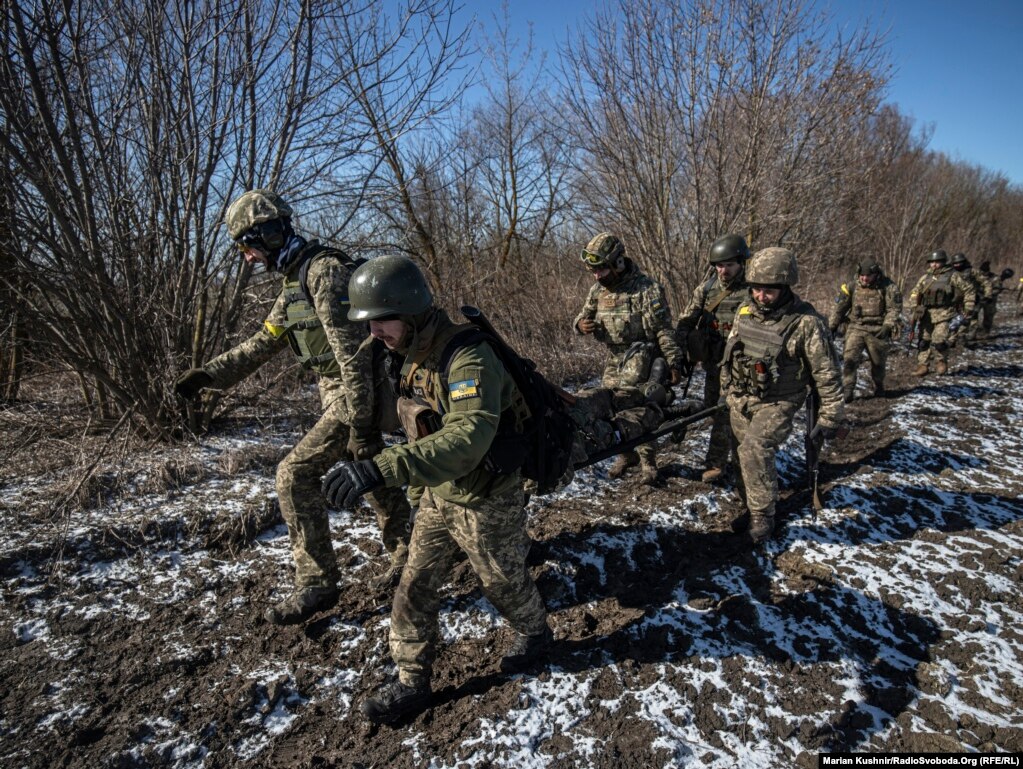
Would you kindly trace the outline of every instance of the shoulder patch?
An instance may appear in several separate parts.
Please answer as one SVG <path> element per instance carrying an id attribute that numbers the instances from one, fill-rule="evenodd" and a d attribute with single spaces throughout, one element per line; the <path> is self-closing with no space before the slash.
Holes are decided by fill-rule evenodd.
<path id="1" fill-rule="evenodd" d="M 842 284 L 841 289 L 841 290 L 844 294 L 849 295 L 850 293 L 849 289 L 847 284 Z"/>
<path id="2" fill-rule="evenodd" d="M 264 328 L 271 337 L 275 339 L 279 338 L 286 330 L 285 326 L 276 325 L 267 320 L 264 323 Z"/>
<path id="3" fill-rule="evenodd" d="M 480 388 L 478 379 L 468 379 L 449 383 L 449 394 L 452 401 L 457 401 L 481 396 Z"/>
<path id="4" fill-rule="evenodd" d="M 752 309 L 747 305 L 743 305 L 739 310 L 738 315 L 749 315 L 752 313 Z"/>

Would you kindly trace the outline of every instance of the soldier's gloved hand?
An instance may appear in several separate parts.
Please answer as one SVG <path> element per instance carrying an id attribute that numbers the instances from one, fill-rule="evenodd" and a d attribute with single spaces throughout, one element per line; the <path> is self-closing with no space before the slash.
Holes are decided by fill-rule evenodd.
<path id="1" fill-rule="evenodd" d="M 357 460 L 361 460 L 370 459 L 381 451 L 383 446 L 378 436 L 362 436 L 352 430 L 347 445 L 347 451 Z"/>
<path id="2" fill-rule="evenodd" d="M 592 319 L 584 318 L 579 321 L 577 325 L 578 330 L 583 334 L 593 334 L 597 327 L 597 322 Z"/>
<path id="3" fill-rule="evenodd" d="M 192 368 L 177 377 L 174 383 L 174 390 L 176 394 L 186 399 L 192 399 L 203 389 L 213 385 L 213 378 L 204 370 L 200 368 Z"/>
<path id="4" fill-rule="evenodd" d="M 385 484 L 379 469 L 372 460 L 360 460 L 352 462 L 343 462 L 333 468 L 324 476 L 321 488 L 329 503 L 336 509 L 352 509 L 363 495 Z"/>

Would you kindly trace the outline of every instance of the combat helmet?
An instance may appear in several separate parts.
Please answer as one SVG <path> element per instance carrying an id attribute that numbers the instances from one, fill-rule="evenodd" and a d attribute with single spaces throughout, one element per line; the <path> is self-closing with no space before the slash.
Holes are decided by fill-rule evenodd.
<path id="1" fill-rule="evenodd" d="M 225 218 L 229 236 L 240 245 L 256 246 L 267 252 L 275 251 L 283 246 L 293 212 L 291 207 L 277 194 L 265 189 L 256 189 L 244 193 L 229 206 Z"/>
<path id="2" fill-rule="evenodd" d="M 366 321 L 396 316 L 417 316 L 432 306 L 433 298 L 424 274 L 411 258 L 399 255 L 383 255 L 369 260 L 356 269 L 349 283 L 349 295 L 350 307 L 347 318 L 354 321 Z"/>
<path id="3" fill-rule="evenodd" d="M 596 268 L 607 267 L 616 272 L 623 272 L 625 268 L 625 252 L 624 245 L 618 237 L 609 232 L 602 232 L 592 238 L 582 252 L 581 259 L 589 268 Z"/>
<path id="4" fill-rule="evenodd" d="M 882 272 L 880 264 L 873 257 L 868 257 L 857 264 L 857 273 L 859 276 L 878 275 Z"/>
<path id="5" fill-rule="evenodd" d="M 750 258 L 750 251 L 746 241 L 740 234 L 727 234 L 715 240 L 710 249 L 709 263 L 713 265 L 729 261 L 744 262 Z"/>
<path id="6" fill-rule="evenodd" d="M 798 282 L 798 269 L 795 255 L 790 249 L 778 247 L 770 247 L 756 252 L 752 257 L 746 269 L 746 280 L 750 285 L 771 286 L 795 286 Z"/>
<path id="7" fill-rule="evenodd" d="M 946 264 L 948 263 L 948 257 L 947 252 L 942 249 L 934 250 L 928 257 L 927 260 L 928 263 L 935 262 Z"/>
<path id="8" fill-rule="evenodd" d="M 964 253 L 960 252 L 954 255 L 951 261 L 952 266 L 957 269 L 965 269 L 972 266 Z"/>

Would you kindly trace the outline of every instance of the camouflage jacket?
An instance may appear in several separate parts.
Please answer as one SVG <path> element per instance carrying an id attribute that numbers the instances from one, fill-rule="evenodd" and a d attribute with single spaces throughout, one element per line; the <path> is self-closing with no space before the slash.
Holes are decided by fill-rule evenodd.
<path id="1" fill-rule="evenodd" d="M 597 340 L 607 345 L 613 355 L 621 355 L 635 342 L 649 342 L 656 346 L 671 368 L 680 368 L 683 363 L 683 355 L 674 337 L 669 309 L 661 286 L 641 272 L 632 262 L 628 261 L 627 270 L 618 284 L 610 289 L 596 283 L 591 288 L 581 311 L 572 324 L 578 334 L 578 323 L 584 319 L 595 320 L 598 324 L 594 335 Z"/>
<path id="2" fill-rule="evenodd" d="M 928 270 L 919 280 L 911 292 L 909 303 L 912 311 L 917 312 L 921 309 L 927 312 L 932 322 L 944 322 L 950 320 L 960 311 L 968 316 L 974 311 L 977 300 L 977 293 L 973 283 L 949 266 L 944 266 L 935 271 Z"/>
<path id="3" fill-rule="evenodd" d="M 438 497 L 465 506 L 472 506 L 490 497 L 499 496 L 522 482 L 520 472 L 495 476 L 480 465 L 496 436 L 502 413 L 516 406 L 518 392 L 514 381 L 489 343 L 483 341 L 472 343 L 455 351 L 448 364 L 446 379 L 440 369 L 442 356 L 454 325 L 443 310 L 435 309 L 416 335 L 402 370 L 402 389 L 429 404 L 435 404 L 440 415 L 440 427 L 425 437 L 411 438 L 409 443 L 388 447 L 374 458 L 388 486 L 409 485 L 409 497 L 415 502 L 426 486 Z"/>
<path id="4" fill-rule="evenodd" d="M 820 397 L 819 422 L 825 427 L 837 427 L 844 416 L 844 407 L 839 360 L 825 322 L 812 306 L 794 295 L 781 306 L 765 312 L 752 301 L 740 307 L 727 342 L 721 369 L 721 386 L 731 404 L 743 408 L 769 402 L 788 401 L 801 404 L 806 397 L 809 388 L 813 387 Z M 753 353 L 753 341 L 748 339 L 747 326 L 753 334 L 775 332 L 781 336 L 780 349 L 769 354 Z M 762 394 L 757 394 L 744 384 L 756 376 L 757 362 L 764 362 L 766 385 Z"/>
<path id="5" fill-rule="evenodd" d="M 996 301 L 998 295 L 1003 289 L 1002 284 L 997 275 L 989 272 L 979 271 L 974 274 L 982 288 L 981 293 L 978 293 L 978 302 L 992 303 Z"/>
<path id="6" fill-rule="evenodd" d="M 749 287 L 742 272 L 728 283 L 722 282 L 716 274 L 701 282 L 694 290 L 687 305 L 679 317 L 676 327 L 677 341 L 684 348 L 690 348 L 690 357 L 701 360 L 707 357 L 711 366 L 719 361 L 724 348 L 724 339 L 728 336 L 738 308 L 749 299 Z M 705 332 L 707 350 L 698 355 L 693 351 L 697 346 L 690 336 L 694 330 Z"/>
<path id="7" fill-rule="evenodd" d="M 863 287 L 856 278 L 846 283 L 842 284 L 830 312 L 828 322 L 830 328 L 835 329 L 843 322 L 848 322 L 850 327 L 877 332 L 882 326 L 893 330 L 897 328 L 902 308 L 902 296 L 895 283 L 886 276 L 880 275 L 874 286 Z"/>
<path id="8" fill-rule="evenodd" d="M 324 251 L 313 241 L 305 245 L 286 276 L 284 281 L 293 280 L 303 264 L 313 253 L 320 252 L 308 268 L 307 284 L 314 310 L 339 367 L 338 382 L 325 382 L 320 393 L 341 390 L 344 398 L 343 418 L 356 434 L 370 431 L 374 413 L 374 371 L 372 350 L 368 346 L 360 351 L 361 344 L 367 335 L 366 324 L 348 321 L 348 282 L 354 269 L 338 252 L 330 249 Z M 213 387 L 227 388 L 247 377 L 284 348 L 290 346 L 300 355 L 288 319 L 289 292 L 281 290 L 262 327 L 250 337 L 207 363 L 203 368 L 213 379 Z"/>

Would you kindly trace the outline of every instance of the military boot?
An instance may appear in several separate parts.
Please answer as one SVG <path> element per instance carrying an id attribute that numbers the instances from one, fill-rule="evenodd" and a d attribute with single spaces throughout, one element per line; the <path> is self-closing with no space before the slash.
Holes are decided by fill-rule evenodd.
<path id="1" fill-rule="evenodd" d="M 940 376 L 945 375 L 948 369 L 947 364 L 944 360 L 939 360 L 936 364 L 935 369 L 935 373 Z"/>
<path id="2" fill-rule="evenodd" d="M 702 483 L 712 483 L 722 478 L 724 474 L 724 468 L 720 467 L 709 467 L 704 470 L 701 476 Z"/>
<path id="3" fill-rule="evenodd" d="M 387 569 L 379 575 L 368 580 L 368 587 L 376 592 L 394 589 L 400 580 L 403 569 L 408 558 L 408 548 L 404 543 L 400 543 L 390 555 L 390 563 Z"/>
<path id="4" fill-rule="evenodd" d="M 639 463 L 639 456 L 634 452 L 628 452 L 618 456 L 608 472 L 608 476 L 613 479 L 617 479 L 623 475 L 627 469 L 636 465 Z"/>
<path id="5" fill-rule="evenodd" d="M 422 711 L 432 698 L 432 692 L 428 680 L 418 681 L 412 686 L 395 679 L 379 688 L 361 704 L 360 710 L 368 719 L 376 723 L 392 724 L 407 716 Z"/>
<path id="6" fill-rule="evenodd" d="M 878 398 L 885 397 L 885 393 L 884 380 L 879 380 L 875 379 L 873 382 L 873 397 Z"/>
<path id="7" fill-rule="evenodd" d="M 645 460 L 640 462 L 639 480 L 641 484 L 648 485 L 653 485 L 657 482 L 658 476 L 658 471 L 655 463 Z"/>
<path id="8" fill-rule="evenodd" d="M 336 586 L 307 586 L 297 588 L 292 594 L 270 607 L 265 613 L 266 620 L 275 625 L 287 625 L 296 624 L 304 621 L 318 612 L 331 608 L 336 605 L 339 596 L 339 592 Z"/>
<path id="9" fill-rule="evenodd" d="M 755 545 L 761 544 L 769 539 L 774 529 L 774 519 L 773 515 L 767 515 L 760 513 L 751 513 L 749 529 L 749 535 Z"/>
<path id="10" fill-rule="evenodd" d="M 926 363 L 920 363 L 913 372 L 913 375 L 917 377 L 922 377 L 927 375 L 928 371 L 928 367 Z"/>
<path id="11" fill-rule="evenodd" d="M 534 635 L 525 635 L 517 633 L 513 642 L 500 662 L 500 670 L 505 673 L 512 673 L 525 670 L 545 657 L 553 642 L 553 633 L 548 624 L 540 634 Z"/>

